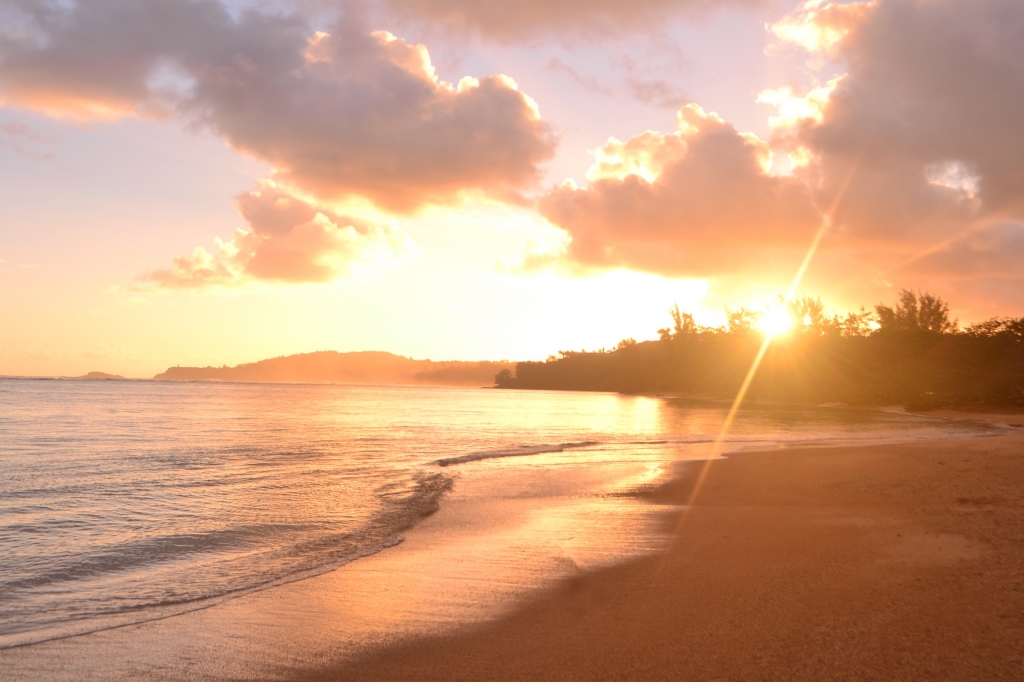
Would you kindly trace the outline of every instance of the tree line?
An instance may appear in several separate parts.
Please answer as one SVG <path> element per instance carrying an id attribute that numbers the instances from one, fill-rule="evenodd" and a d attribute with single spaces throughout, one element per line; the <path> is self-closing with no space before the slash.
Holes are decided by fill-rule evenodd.
<path id="1" fill-rule="evenodd" d="M 775 337 L 769 345 L 748 392 L 749 400 L 800 403 L 844 403 L 858 405 L 903 405 L 912 410 L 973 406 L 1024 407 L 1024 318 L 995 318 L 963 328 L 950 318 L 948 304 L 936 295 L 903 290 L 894 306 L 880 305 L 843 315 L 829 314 L 820 300 L 807 297 L 783 302 L 794 323 L 789 333 Z M 765 338 L 757 326 L 759 314 L 746 308 L 727 310 L 727 324 L 717 327 L 699 326 L 691 315 L 675 306 L 671 311 L 672 326 L 659 330 L 659 340 L 638 343 L 626 338 L 615 349 L 595 351 L 562 351 L 543 362 L 520 362 L 495 376 L 498 388 L 610 391 L 627 393 L 672 392 L 710 398 L 735 397 Z"/>

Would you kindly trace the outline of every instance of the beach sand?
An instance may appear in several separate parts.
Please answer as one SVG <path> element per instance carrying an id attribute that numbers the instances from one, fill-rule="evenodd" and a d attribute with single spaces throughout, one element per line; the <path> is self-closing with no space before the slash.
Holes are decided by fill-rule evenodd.
<path id="1" fill-rule="evenodd" d="M 447 634 L 373 649 L 354 659 L 296 677 L 307 680 L 1024 680 L 1024 429 L 1021 434 L 966 440 L 825 449 L 793 449 L 739 454 L 712 463 L 688 515 L 672 514 L 668 529 L 673 535 L 669 551 L 566 580 L 497 621 Z M 677 505 L 689 500 L 703 462 L 686 462 L 679 465 L 678 477 L 648 493 L 658 503 Z M 992 421 L 1023 423 L 1021 416 L 993 415 Z"/>
<path id="2" fill-rule="evenodd" d="M 408 531 L 406 542 L 323 575 L 254 593 L 175 617 L 0 652 L 0 680 L 299 680 L 955 680 L 1024 680 L 1024 428 L 999 437 L 854 447 L 794 448 L 731 454 L 726 460 L 680 462 L 653 488 L 641 486 L 643 501 L 617 491 L 595 497 L 591 493 L 609 471 L 538 469 L 467 469 L 439 512 Z M 685 518 L 681 513 L 704 466 L 708 474 Z M 993 415 L 991 421 L 1024 424 L 1024 416 Z"/>

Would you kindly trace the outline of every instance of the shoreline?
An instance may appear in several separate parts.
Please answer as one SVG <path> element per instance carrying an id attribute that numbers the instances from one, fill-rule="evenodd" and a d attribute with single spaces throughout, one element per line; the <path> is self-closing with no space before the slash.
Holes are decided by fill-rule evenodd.
<path id="1" fill-rule="evenodd" d="M 461 484 L 445 498 L 439 510 L 418 520 L 397 544 L 324 573 L 255 590 L 186 612 L 0 650 L 0 680 L 96 680 L 287 679 L 297 671 L 315 669 L 327 661 L 348 660 L 382 643 L 397 643 L 494 620 L 558 581 L 628 557 L 660 550 L 660 508 L 630 495 L 620 497 L 613 489 L 643 473 L 637 465 L 610 464 L 583 469 L 572 467 L 455 472 Z"/>
<path id="2" fill-rule="evenodd" d="M 477 679 L 479 651 L 471 648 L 487 638 L 516 640 L 529 651 L 532 636 L 558 642 L 560 629 L 523 634 L 521 621 L 543 612 L 560 613 L 562 627 L 574 630 L 580 622 L 565 619 L 566 611 L 578 614 L 602 609 L 618 595 L 625 595 L 646 609 L 652 594 L 636 588 L 658 580 L 678 548 L 678 537 L 671 541 L 680 506 L 686 503 L 694 474 L 706 460 L 677 461 L 654 487 L 626 496 L 642 505 L 654 505 L 645 518 L 659 517 L 665 543 L 630 560 L 626 550 L 608 566 L 599 561 L 542 562 L 524 572 L 509 571 L 497 586 L 484 583 L 493 576 L 454 571 L 446 584 L 423 574 L 452 569 L 437 562 L 462 562 L 461 556 L 489 551 L 488 543 L 474 545 L 472 539 L 508 531 L 510 519 L 526 520 L 534 510 L 540 514 L 529 522 L 536 524 L 552 513 L 552 505 L 524 505 L 521 499 L 485 504 L 446 499 L 441 511 L 420 521 L 399 546 L 323 574 L 237 597 L 203 610 L 91 634 L 26 646 L 25 655 L 0 650 L 0 663 L 16 674 L 10 679 L 294 679 Z M 843 445 L 834 444 L 735 451 L 728 459 L 712 461 L 709 485 L 726 462 L 734 469 L 761 458 L 801 458 L 821 456 L 841 460 L 877 451 L 936 447 L 957 448 L 966 443 L 1005 441 L 1019 435 L 1012 432 L 992 438 Z M 730 502 L 701 494 L 691 514 L 695 521 L 710 508 L 726 508 Z M 574 679 L 573 674 L 554 675 L 566 663 L 560 651 L 547 658 L 552 674 L 530 673 L 537 679 Z M 496 679 L 522 679 L 509 664 L 492 661 L 484 676 Z M 596 589 L 601 598 L 566 604 L 566 595 Z M 629 524 L 646 522 L 619 514 L 618 537 L 629 537 Z M 599 630 L 579 634 L 593 643 L 607 642 L 608 633 Z M 958 413 L 922 415 L 979 420 L 980 414 Z M 573 524 L 553 531 L 571 545 Z M 534 539 L 553 528 L 535 525 L 526 535 Z M 402 593 L 419 595 L 419 604 L 408 605 L 398 597 Z M 447 671 L 434 678 L 422 675 L 423 666 Z M 374 609 L 396 611 L 398 619 L 372 615 Z M 117 657 L 120 668 L 112 674 L 106 665 Z M 149 658 L 136 656 L 137 648 L 156 653 Z M 510 660 L 517 660 L 524 650 L 507 651 Z M 46 659 L 73 663 L 73 668 L 51 664 Z M 532 558 L 521 552 L 512 559 L 525 563 Z M 538 481 L 525 479 L 520 484 L 524 491 Z M 1005 424 L 1006 415 L 992 415 L 990 420 Z M 453 655 L 437 659 L 436 647 Z M 549 556 L 567 553 L 563 545 Z M 628 623 L 629 609 L 618 617 Z M 338 623 L 345 619 L 359 621 L 355 625 Z M 1024 439 L 1019 439 L 1018 451 L 1024 452 Z M 219 664 L 217 656 L 234 659 Z M 652 562 L 662 566 L 650 574 Z M 743 630 L 723 632 L 726 638 Z M 199 643 L 185 641 L 199 635 Z M 479 526 L 488 513 L 492 519 Z M 637 643 L 640 651 L 651 645 Z"/>
<path id="3" fill-rule="evenodd" d="M 743 402 L 743 408 L 772 407 L 787 409 L 812 409 L 816 408 L 864 411 L 877 411 L 898 413 L 925 417 L 934 416 L 1000 423 L 1002 419 L 1011 419 L 1016 424 L 1024 425 L 1024 408 L 1017 406 L 979 405 L 960 407 L 952 406 L 926 410 L 913 410 L 897 404 L 888 405 L 844 403 L 780 402 L 748 399 Z M 659 398 L 699 404 L 732 405 L 732 399 L 678 392 L 642 392 L 619 392 L 619 395 Z"/>
<path id="4" fill-rule="evenodd" d="M 929 412 L 907 412 L 907 414 L 915 414 L 923 416 L 932 416 L 953 419 L 960 419 L 993 423 L 1016 427 L 1024 427 L 1024 411 L 1002 412 L 969 412 L 954 410 L 936 410 Z"/>
<path id="5" fill-rule="evenodd" d="M 536 594 L 499 620 L 370 650 L 357 658 L 288 676 L 295 681 L 352 680 L 779 679 L 1020 680 L 1024 675 L 1024 545 L 1024 432 L 986 438 L 743 452 L 713 463 L 696 502 L 664 553 L 585 573 Z M 645 496 L 653 502 L 674 506 L 689 499 L 699 465 L 684 462 L 670 479 Z M 930 415 L 1024 425 L 1024 415 L 949 412 Z"/>

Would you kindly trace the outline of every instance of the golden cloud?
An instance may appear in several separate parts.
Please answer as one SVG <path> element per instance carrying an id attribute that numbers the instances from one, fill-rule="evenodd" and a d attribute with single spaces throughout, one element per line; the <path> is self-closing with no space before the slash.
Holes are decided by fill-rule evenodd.
<path id="1" fill-rule="evenodd" d="M 716 114 L 704 112 L 698 105 L 688 105 L 679 111 L 677 131 L 665 134 L 648 131 L 623 143 L 613 139 L 595 153 L 596 159 L 588 174 L 589 186 L 581 189 L 570 182 L 550 191 L 539 203 L 541 214 L 573 236 L 566 257 L 585 265 L 634 268 L 672 275 L 702 276 L 745 267 L 760 248 L 789 251 L 805 247 L 819 224 L 819 215 L 806 184 L 795 178 L 774 176 L 769 173 L 771 152 L 766 143 L 753 135 L 740 133 Z"/>
<path id="2" fill-rule="evenodd" d="M 127 115 L 176 115 L 222 135 L 236 150 L 273 164 L 275 177 L 323 201 L 360 198 L 390 212 L 410 213 L 432 204 L 454 204 L 473 194 L 513 200 L 537 181 L 541 164 L 553 155 L 556 140 L 534 102 L 505 75 L 463 80 L 457 87 L 437 79 L 425 46 L 410 44 L 384 31 L 368 32 L 355 18 L 340 22 L 331 32 L 310 32 L 298 17 L 265 15 L 246 9 L 236 21 L 216 0 L 79 0 L 71 6 L 30 0 L 18 4 L 20 29 L 0 34 L 0 102 L 56 115 L 99 120 Z"/>
<path id="3" fill-rule="evenodd" d="M 372 223 L 340 215 L 292 196 L 271 181 L 263 181 L 257 190 L 239 195 L 237 203 L 240 212 L 250 226 L 248 230 L 237 230 L 228 242 L 217 240 L 219 252 L 212 254 L 200 246 L 188 255 L 175 258 L 171 267 L 152 271 L 139 278 L 137 289 L 184 289 L 233 288 L 254 282 L 301 283 L 322 283 L 357 274 L 373 273 L 415 256 L 417 248 L 405 232 L 396 227 Z"/>
<path id="4" fill-rule="evenodd" d="M 764 0 L 643 0 L 626 4 L 618 0 L 519 0 L 513 3 L 502 0 L 386 0 L 386 5 L 398 16 L 413 20 L 442 25 L 456 32 L 475 33 L 504 42 L 508 42 L 545 36 L 562 37 L 572 34 L 608 36 L 640 29 L 647 29 L 676 15 L 701 15 L 722 7 L 749 7 L 764 4 Z"/>
<path id="5" fill-rule="evenodd" d="M 758 99 L 777 106 L 767 141 L 739 133 L 719 118 L 685 107 L 676 133 L 645 132 L 624 142 L 612 140 L 599 151 L 585 188 L 567 185 L 550 190 L 540 203 L 540 212 L 572 237 L 563 259 L 576 264 L 633 267 L 665 274 L 755 278 L 808 246 L 817 225 L 830 224 L 811 278 L 849 289 L 849 282 L 927 286 L 955 300 L 962 291 L 985 292 L 978 306 L 994 305 L 997 282 L 1004 282 L 1001 301 L 1024 306 L 1024 287 L 1005 287 L 1006 282 L 1024 282 L 1024 259 L 1018 258 L 1024 223 L 1024 139 L 1019 127 L 1024 113 L 1024 5 L 1015 0 L 876 0 L 850 3 L 811 0 L 769 29 L 781 40 L 809 53 L 814 67 L 831 60 L 846 72 L 801 92 L 792 87 L 767 90 Z"/>

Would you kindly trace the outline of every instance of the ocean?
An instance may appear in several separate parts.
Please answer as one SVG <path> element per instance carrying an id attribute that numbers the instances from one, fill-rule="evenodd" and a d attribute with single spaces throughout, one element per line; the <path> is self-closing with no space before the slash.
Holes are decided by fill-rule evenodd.
<path id="1" fill-rule="evenodd" d="M 256 384 L 0 379 L 0 650 L 198 610 L 253 591 L 321 574 L 400 543 L 405 532 L 442 505 L 466 474 L 486 483 L 476 489 L 514 500 L 540 496 L 522 475 L 516 491 L 507 490 L 503 474 L 565 469 L 578 484 L 571 495 L 600 502 L 658 482 L 675 461 L 707 457 L 728 407 L 666 398 L 592 393 L 482 390 L 388 386 Z M 726 440 L 726 453 L 746 449 L 978 436 L 1001 432 L 992 425 L 867 410 L 753 407 L 741 410 Z M 610 546 L 622 540 L 621 533 L 600 540 Z M 608 558 L 623 555 L 606 546 Z"/>

